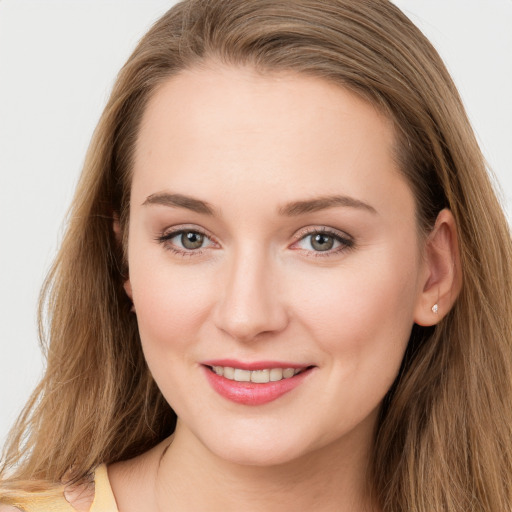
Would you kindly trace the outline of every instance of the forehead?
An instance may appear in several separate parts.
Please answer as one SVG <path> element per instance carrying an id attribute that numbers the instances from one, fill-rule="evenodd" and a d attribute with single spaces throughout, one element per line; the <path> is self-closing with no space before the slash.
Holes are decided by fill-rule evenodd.
<path id="1" fill-rule="evenodd" d="M 223 193 L 226 198 L 232 193 L 279 192 L 283 201 L 295 199 L 294 194 L 327 195 L 335 187 L 342 189 L 335 192 L 357 196 L 374 195 L 376 200 L 389 189 L 399 184 L 403 189 L 404 181 L 394 158 L 395 136 L 392 122 L 373 105 L 340 86 L 321 79 L 289 72 L 262 74 L 251 68 L 226 67 L 221 65 L 186 70 L 164 82 L 155 92 L 149 102 L 143 117 L 136 148 L 133 187 L 142 198 L 165 188 L 178 188 L 180 192 L 200 194 Z"/>
<path id="2" fill-rule="evenodd" d="M 138 148 L 146 143 L 152 143 L 148 139 L 155 135 L 156 130 L 169 132 L 170 124 L 173 120 L 179 122 L 181 127 L 193 128 L 198 137 L 211 131 L 229 134 L 241 130 L 250 130 L 256 133 L 264 133 L 270 128 L 280 129 L 285 133 L 293 126 L 308 124 L 311 132 L 318 128 L 328 129 L 335 115 L 340 123 L 351 122 L 353 131 L 366 125 L 378 123 L 380 134 L 386 134 L 389 147 L 393 148 L 394 130 L 390 120 L 368 101 L 335 83 L 315 77 L 288 71 L 260 72 L 249 66 L 237 67 L 211 63 L 198 67 L 184 70 L 161 84 L 153 93 L 145 112 L 141 126 Z"/>

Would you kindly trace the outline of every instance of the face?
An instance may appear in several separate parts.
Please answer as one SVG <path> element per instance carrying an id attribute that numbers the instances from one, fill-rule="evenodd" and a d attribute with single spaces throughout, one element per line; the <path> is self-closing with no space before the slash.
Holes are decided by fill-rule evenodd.
<path id="1" fill-rule="evenodd" d="M 188 70 L 164 83 L 153 96 L 144 115 L 137 145 L 132 188 L 128 252 L 129 276 L 127 287 L 133 298 L 145 355 L 154 378 L 179 419 L 179 427 L 213 454 L 241 463 L 272 464 L 290 461 L 329 447 L 369 443 L 379 405 L 397 375 L 414 320 L 414 310 L 422 290 L 424 273 L 415 217 L 414 199 L 393 158 L 394 133 L 390 122 L 372 106 L 342 88 L 318 79 L 292 74 L 259 75 L 253 70 L 215 66 Z"/>

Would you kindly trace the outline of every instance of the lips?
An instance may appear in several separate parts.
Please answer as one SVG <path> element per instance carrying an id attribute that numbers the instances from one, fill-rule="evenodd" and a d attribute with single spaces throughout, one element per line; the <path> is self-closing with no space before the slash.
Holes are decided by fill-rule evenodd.
<path id="1" fill-rule="evenodd" d="M 278 362 L 264 362 L 244 363 L 231 360 L 206 361 L 202 366 L 209 383 L 215 391 L 223 397 L 233 402 L 245 405 L 261 405 L 276 400 L 285 394 L 291 391 L 301 384 L 313 370 L 314 366 L 300 365 Z"/>
<path id="2" fill-rule="evenodd" d="M 238 368 L 223 366 L 211 366 L 212 370 L 218 375 L 234 381 L 243 382 L 263 383 L 279 381 L 283 379 L 290 378 L 304 370 L 303 369 L 285 368 L 270 368 L 252 371 Z"/>

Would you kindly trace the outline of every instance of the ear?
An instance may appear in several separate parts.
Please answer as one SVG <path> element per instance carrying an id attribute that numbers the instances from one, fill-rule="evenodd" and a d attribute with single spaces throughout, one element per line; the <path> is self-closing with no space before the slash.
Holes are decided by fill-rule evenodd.
<path id="1" fill-rule="evenodd" d="M 122 237 L 120 225 L 119 215 L 117 212 L 113 212 L 113 231 L 116 239 L 119 244 L 122 244 Z M 127 295 L 133 302 L 133 298 L 132 289 L 129 277 L 123 282 L 123 287 Z"/>
<path id="2" fill-rule="evenodd" d="M 133 304 L 133 297 L 131 283 L 129 278 L 125 280 L 123 284 L 123 287 L 127 295 L 132 301 Z"/>
<path id="3" fill-rule="evenodd" d="M 439 213 L 434 227 L 425 243 L 425 270 L 421 284 L 423 288 L 419 299 L 416 304 L 414 322 L 422 326 L 431 326 L 438 323 L 451 309 L 462 287 L 462 275 L 456 225 L 453 215 L 449 209 L 444 209 Z"/>
<path id="4" fill-rule="evenodd" d="M 113 217 L 113 223 L 112 225 L 114 234 L 116 239 L 118 243 L 122 243 L 121 231 L 119 215 L 117 211 L 113 211 L 112 215 Z"/>

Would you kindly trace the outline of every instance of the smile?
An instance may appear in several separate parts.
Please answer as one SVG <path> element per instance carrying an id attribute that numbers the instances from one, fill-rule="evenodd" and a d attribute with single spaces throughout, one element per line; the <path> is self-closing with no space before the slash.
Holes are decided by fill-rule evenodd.
<path id="1" fill-rule="evenodd" d="M 292 367 L 285 364 L 277 366 L 278 363 L 261 363 L 248 364 L 232 361 L 202 363 L 207 380 L 214 391 L 227 400 L 238 404 L 254 406 L 262 405 L 276 400 L 301 385 L 316 368 L 313 366 L 298 366 Z"/>
<path id="2" fill-rule="evenodd" d="M 284 379 L 288 379 L 296 375 L 305 370 L 305 368 L 271 368 L 251 371 L 227 366 L 212 366 L 211 369 L 216 374 L 230 380 L 240 382 L 264 383 L 280 381 Z"/>

